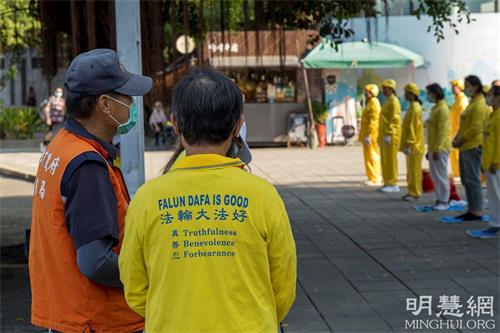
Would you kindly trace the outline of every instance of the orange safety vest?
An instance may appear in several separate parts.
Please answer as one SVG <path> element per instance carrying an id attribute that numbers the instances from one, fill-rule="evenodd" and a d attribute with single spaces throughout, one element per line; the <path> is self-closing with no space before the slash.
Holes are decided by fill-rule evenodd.
<path id="1" fill-rule="evenodd" d="M 125 301 L 123 289 L 110 287 L 94 283 L 82 274 L 77 266 L 76 253 L 71 236 L 68 231 L 64 214 L 65 204 L 60 190 L 62 177 L 67 166 L 76 157 L 85 152 L 97 152 L 107 162 L 108 152 L 97 142 L 74 134 L 63 128 L 49 145 L 39 164 L 35 184 L 33 203 L 29 258 L 29 266 L 32 295 L 32 324 L 68 333 L 102 333 L 131 333 L 144 329 L 144 319 L 131 310 Z M 107 163 L 108 174 L 116 197 L 118 217 L 119 244 L 112 250 L 118 254 L 123 240 L 125 215 L 129 202 L 128 193 L 119 169 Z"/>

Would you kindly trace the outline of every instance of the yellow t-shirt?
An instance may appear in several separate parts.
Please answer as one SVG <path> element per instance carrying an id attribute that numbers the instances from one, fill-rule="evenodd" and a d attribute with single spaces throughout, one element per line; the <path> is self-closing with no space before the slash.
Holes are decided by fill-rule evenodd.
<path id="1" fill-rule="evenodd" d="M 419 102 L 415 101 L 411 102 L 408 110 L 405 116 L 403 121 L 401 138 L 400 149 L 402 152 L 406 147 L 411 148 L 412 152 L 423 154 L 424 152 L 424 133 L 422 112 L 422 108 Z"/>
<path id="2" fill-rule="evenodd" d="M 381 109 L 379 124 L 379 135 L 378 140 L 381 145 L 383 142 L 384 136 L 390 136 L 392 140 L 391 143 L 399 145 L 399 142 L 401 133 L 401 108 L 400 103 L 397 96 L 393 95 L 390 97 L 388 97 Z"/>
<path id="3" fill-rule="evenodd" d="M 427 121 L 428 139 L 428 152 L 432 153 L 437 152 L 441 152 L 445 151 L 448 152 L 451 150 L 450 131 L 450 124 L 449 109 L 448 105 L 444 99 L 434 105 L 429 116 Z"/>
<path id="4" fill-rule="evenodd" d="M 490 112 L 490 108 L 486 105 L 484 96 L 481 94 L 472 99 L 465 111 L 461 114 L 460 121 L 460 127 L 457 136 L 461 139 L 465 140 L 465 143 L 459 147 L 459 151 L 466 151 L 478 147 L 482 144 L 483 137 L 484 122 Z"/>
<path id="5" fill-rule="evenodd" d="M 483 147 L 482 156 L 482 166 L 483 170 L 487 171 L 492 164 L 496 164 L 498 168 L 500 165 L 500 109 L 497 109 L 496 111 L 490 114 L 485 122 L 484 133 Z"/>
<path id="6" fill-rule="evenodd" d="M 359 134 L 359 141 L 363 142 L 366 136 L 370 136 L 370 140 L 376 142 L 378 137 L 378 133 L 379 119 L 381 108 L 379 100 L 375 97 L 371 97 L 368 101 L 366 106 L 363 111 L 361 119 L 361 128 Z"/>
<path id="7" fill-rule="evenodd" d="M 263 332 L 276 333 L 279 322 L 284 319 L 295 299 L 296 277 L 296 249 L 289 221 L 283 202 L 274 187 L 266 181 L 241 169 L 244 164 L 240 160 L 217 155 L 189 155 L 178 160 L 170 172 L 143 185 L 137 192 L 128 209 L 125 228 L 125 236 L 119 259 L 120 272 L 126 299 L 130 307 L 145 318 L 146 333 L 172 332 Z"/>

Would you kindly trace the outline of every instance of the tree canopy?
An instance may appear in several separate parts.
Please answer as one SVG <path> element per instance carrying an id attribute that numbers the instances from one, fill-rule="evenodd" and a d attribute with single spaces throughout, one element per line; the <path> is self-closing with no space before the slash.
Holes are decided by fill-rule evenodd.
<path id="1" fill-rule="evenodd" d="M 356 17 L 363 17 L 368 18 L 383 17 L 388 18 L 392 0 L 319 0 L 315 1 L 273 0 L 179 0 L 165 2 L 167 17 L 165 25 L 166 39 L 170 40 L 172 32 L 186 31 L 202 40 L 207 32 L 214 31 L 281 29 L 287 30 L 296 29 L 318 30 L 318 38 L 323 36 L 335 44 L 354 36 L 354 32 L 350 27 L 349 21 Z M 446 27 L 451 27 L 457 34 L 459 24 L 463 22 L 471 23 L 470 13 L 467 8 L 464 0 L 408 0 L 411 5 L 411 14 L 419 19 L 426 14 L 431 18 L 431 24 L 428 28 L 428 32 L 432 32 L 438 42 L 444 38 L 444 31 Z M 369 30 L 368 37 L 371 38 Z"/>
<path id="2" fill-rule="evenodd" d="M 7 63 L 7 69 L 3 74 L 0 80 L 4 80 L 15 76 L 16 70 L 16 64 L 20 55 L 24 52 L 26 48 L 40 45 L 40 32 L 41 24 L 36 11 L 36 1 L 30 0 L 0 0 L 0 54 L 8 54 Z"/>

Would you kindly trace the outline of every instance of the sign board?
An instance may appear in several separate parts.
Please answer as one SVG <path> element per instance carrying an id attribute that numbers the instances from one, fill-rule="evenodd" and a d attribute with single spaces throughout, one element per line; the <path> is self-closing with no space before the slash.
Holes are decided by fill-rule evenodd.
<path id="1" fill-rule="evenodd" d="M 289 114 L 288 129 L 288 148 L 292 143 L 296 143 L 300 145 L 307 143 L 307 132 L 308 114 L 304 112 L 305 113 L 297 113 L 293 112 Z"/>

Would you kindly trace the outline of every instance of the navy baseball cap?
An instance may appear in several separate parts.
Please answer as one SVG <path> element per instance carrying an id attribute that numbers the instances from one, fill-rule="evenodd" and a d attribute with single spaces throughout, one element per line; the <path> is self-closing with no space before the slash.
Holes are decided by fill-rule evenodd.
<path id="1" fill-rule="evenodd" d="M 147 76 L 139 75 L 128 72 L 120 62 L 118 55 L 114 50 L 108 49 L 96 49 L 80 54 L 72 60 L 67 70 L 65 85 L 67 91 L 83 96 L 94 95 L 109 92 L 115 92 L 123 95 L 134 96 L 140 96 L 144 95 L 150 91 L 152 87 L 152 79 Z"/>

